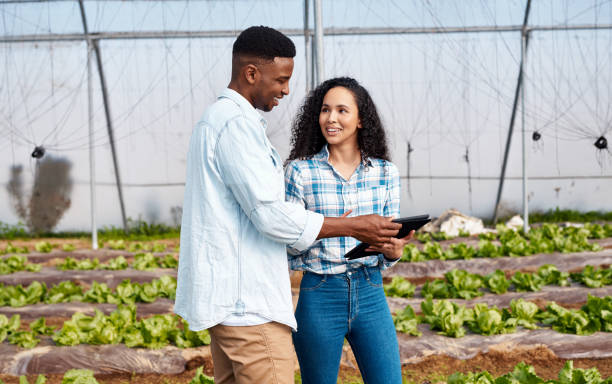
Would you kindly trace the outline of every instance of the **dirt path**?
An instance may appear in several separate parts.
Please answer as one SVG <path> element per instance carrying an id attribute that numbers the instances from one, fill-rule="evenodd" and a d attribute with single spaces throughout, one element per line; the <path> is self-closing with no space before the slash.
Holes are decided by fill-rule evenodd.
<path id="1" fill-rule="evenodd" d="M 90 284 L 94 281 L 101 283 L 105 283 L 111 288 L 116 287 L 119 283 L 125 279 L 129 279 L 133 282 L 144 283 L 158 278 L 165 275 L 176 277 L 177 273 L 177 269 L 158 269 L 147 271 L 143 271 L 131 269 L 113 271 L 107 270 L 100 270 L 78 271 L 74 270 L 68 271 L 63 271 L 50 267 L 43 267 L 40 272 L 18 272 L 6 275 L 0 275 L 0 283 L 7 285 L 18 285 L 16 284 L 28 285 L 35 281 L 44 282 L 48 287 L 53 284 L 68 280 Z"/>

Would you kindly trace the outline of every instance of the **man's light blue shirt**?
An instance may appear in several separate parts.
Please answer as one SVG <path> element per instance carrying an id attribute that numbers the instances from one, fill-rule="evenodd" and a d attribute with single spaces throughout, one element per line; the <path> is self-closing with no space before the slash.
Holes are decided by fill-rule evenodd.
<path id="1" fill-rule="evenodd" d="M 289 279 L 286 246 L 303 251 L 314 243 L 323 223 L 323 215 L 307 210 L 299 204 L 285 202 L 284 174 L 281 159 L 265 135 L 266 121 L 244 97 L 230 89 L 225 89 L 214 104 L 208 108 L 192 132 L 187 160 L 187 170 L 181 231 L 177 289 L 174 311 L 188 322 L 191 330 L 202 330 L 223 322 L 227 318 L 248 314 L 285 324 L 296 330 Z"/>

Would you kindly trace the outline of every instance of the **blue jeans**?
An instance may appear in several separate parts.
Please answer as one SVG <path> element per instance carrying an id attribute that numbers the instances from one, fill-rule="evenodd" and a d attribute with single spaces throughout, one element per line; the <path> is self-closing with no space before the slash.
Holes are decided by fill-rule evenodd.
<path id="1" fill-rule="evenodd" d="M 365 384 L 401 384 L 402 380 L 398 341 L 391 315 L 382 286 L 382 277 L 378 267 L 362 268 L 344 273 L 323 275 L 306 272 L 302 278 L 299 299 L 295 314 L 298 325 L 298 331 L 292 335 L 300 367 L 302 384 L 336 384 L 344 339 L 347 339 L 353 351 Z"/>

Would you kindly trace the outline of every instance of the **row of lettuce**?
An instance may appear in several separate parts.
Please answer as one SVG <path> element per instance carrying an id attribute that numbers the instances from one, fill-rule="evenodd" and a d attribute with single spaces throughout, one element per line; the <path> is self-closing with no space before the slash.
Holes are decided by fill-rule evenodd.
<path id="1" fill-rule="evenodd" d="M 178 261 L 176 257 L 170 254 L 160 256 L 156 256 L 151 253 L 139 253 L 134 256 L 132 263 L 128 263 L 127 259 L 122 255 L 113 258 L 102 264 L 98 258 L 86 258 L 79 260 L 68 256 L 56 265 L 56 269 L 61 270 L 124 270 L 131 267 L 136 270 L 151 270 L 159 268 L 169 268 L 174 269 L 178 268 Z M 39 272 L 42 268 L 41 264 L 30 263 L 25 255 L 11 255 L 0 260 L 0 275 L 24 271 L 33 272 Z"/>
<path id="2" fill-rule="evenodd" d="M 533 273 L 517 271 L 508 279 L 503 271 L 499 270 L 486 275 L 471 273 L 465 270 L 454 269 L 444 274 L 444 279 L 437 279 L 424 283 L 419 294 L 423 297 L 429 297 L 438 299 L 451 298 L 457 298 L 469 300 L 475 297 L 481 296 L 485 293 L 503 294 L 511 290 L 519 292 L 538 292 L 545 286 L 568 286 L 573 282 L 591 288 L 600 288 L 612 284 L 612 268 L 597 268 L 588 264 L 582 271 L 570 273 L 563 271 L 559 271 L 557 267 L 551 264 L 547 264 L 538 268 L 537 272 Z M 414 297 L 417 286 L 400 276 L 394 276 L 389 284 L 384 285 L 385 295 L 392 297 Z"/>
<path id="3" fill-rule="evenodd" d="M 72 369 L 65 372 L 61 380 L 61 384 L 100 384 L 95 377 L 93 371 L 86 369 Z M 203 368 L 199 366 L 194 376 L 188 384 L 214 384 L 214 379 L 208 376 L 203 373 Z M 33 383 L 34 384 L 47 384 L 47 378 L 45 375 L 39 374 Z M 19 377 L 19 384 L 30 384 L 26 376 L 24 375 Z M 0 384 L 4 384 L 4 382 L 0 379 Z M 591 383 L 594 384 L 600 384 L 598 383 Z M 590 382 L 585 384 L 591 384 Z"/>
<path id="4" fill-rule="evenodd" d="M 81 344 L 100 345 L 123 344 L 130 348 L 141 347 L 153 349 L 158 349 L 170 345 L 174 345 L 180 348 L 190 348 L 210 344 L 210 336 L 207 330 L 196 332 L 189 330 L 187 323 L 174 314 L 159 314 L 138 320 L 136 314 L 136 308 L 132 305 L 120 305 L 110 315 L 105 315 L 97 309 L 92 317 L 80 312 L 74 313 L 70 320 L 65 321 L 59 330 L 55 330 L 55 326 L 48 326 L 44 317 L 39 318 L 29 324 L 27 330 L 22 327 L 20 316 L 15 314 L 9 318 L 0 313 L 0 343 L 6 339 L 10 343 L 23 348 L 33 348 L 41 341 L 40 336 L 50 336 L 57 346 L 73 346 Z"/>
<path id="5" fill-rule="evenodd" d="M 495 377 L 487 371 L 465 373 L 455 373 L 449 376 L 446 381 L 447 384 L 612 384 L 612 376 L 604 380 L 596 367 L 587 369 L 579 368 L 574 368 L 573 361 L 570 360 L 565 362 L 564 367 L 558 372 L 558 380 L 547 380 L 540 377 L 536 374 L 534 367 L 521 362 L 514 367 L 513 371 L 499 377 Z"/>
<path id="6" fill-rule="evenodd" d="M 141 283 L 132 282 L 128 279 L 123 280 L 112 291 L 106 283 L 101 283 L 94 281 L 89 289 L 84 290 L 82 286 L 70 280 L 63 281 L 48 288 L 44 282 L 35 281 L 26 287 L 19 285 L 0 285 L 0 306 L 21 307 L 40 303 L 53 304 L 74 302 L 122 304 L 147 303 L 153 302 L 159 298 L 175 299 L 176 287 L 176 278 L 166 275 L 152 281 Z"/>
<path id="7" fill-rule="evenodd" d="M 479 240 L 507 242 L 517 235 L 532 242 L 552 241 L 559 251 L 566 249 L 575 239 L 600 239 L 612 237 L 612 224 L 585 223 L 581 226 L 567 226 L 563 227 L 553 224 L 544 224 L 538 227 L 531 228 L 528 234 L 502 224 L 496 226 L 496 230 L 478 234 Z M 145 252 L 160 253 L 168 251 L 168 247 L 165 243 L 155 242 L 126 241 L 121 239 L 119 240 L 110 240 L 100 244 L 100 248 L 106 248 L 114 250 L 125 250 L 131 252 Z M 50 253 L 55 247 L 67 252 L 74 251 L 75 247 L 69 243 L 65 243 L 60 246 L 46 241 L 40 241 L 35 244 L 33 251 L 44 253 Z M 447 240 L 455 238 L 443 232 L 425 232 L 416 234 L 416 239 L 423 243 Z M 26 246 L 14 246 L 9 242 L 4 249 L 0 248 L 0 254 L 11 254 L 28 253 L 32 251 Z M 469 232 L 460 231 L 459 237 L 470 237 Z M 179 248 L 174 246 L 173 252 L 178 252 Z"/>
<path id="8" fill-rule="evenodd" d="M 414 262 L 433 260 L 450 260 L 480 258 L 493 258 L 505 256 L 523 256 L 556 252 L 572 252 L 599 251 L 603 248 L 596 243 L 588 241 L 592 232 L 584 228 L 569 227 L 565 228 L 546 224 L 540 228 L 531 230 L 527 235 L 511 229 L 500 229 L 498 239 L 494 240 L 482 238 L 476 247 L 463 243 L 452 244 L 445 250 L 440 243 L 430 241 L 425 243 L 421 250 L 415 244 L 408 244 L 404 249 L 401 261 Z M 129 265 L 124 256 L 119 256 L 101 264 L 97 258 L 79 260 L 67 256 L 56 268 L 63 270 L 92 270 L 96 269 L 119 270 L 131 267 L 138 270 L 148 270 L 158 268 L 177 268 L 178 264 L 176 257 L 170 254 L 163 256 L 154 256 L 151 252 L 135 254 L 133 263 Z M 21 271 L 40 271 L 41 265 L 29 263 L 26 256 L 14 254 L 0 259 L 0 274 L 8 274 Z"/>
<path id="9" fill-rule="evenodd" d="M 589 239 L 600 239 L 612 237 L 612 224 L 608 223 L 604 224 L 593 223 L 577 224 L 564 226 L 560 226 L 555 224 L 546 223 L 539 226 L 530 228 L 529 233 L 536 233 L 541 232 L 545 233 L 549 236 L 562 236 L 567 237 L 577 233 L 585 234 Z M 451 236 L 443 231 L 435 232 L 420 232 L 415 235 L 416 239 L 423 243 L 431 241 L 439 241 L 450 240 L 459 237 L 471 237 L 470 232 L 459 229 L 459 236 Z M 479 234 L 478 237 L 485 240 L 498 240 L 503 234 L 509 230 L 522 233 L 522 229 L 513 228 L 502 224 L 498 224 L 494 231 L 489 231 Z"/>
<path id="10" fill-rule="evenodd" d="M 546 285 L 563 286 L 570 286 L 570 280 L 590 288 L 598 288 L 612 284 L 612 269 L 587 266 L 580 272 L 569 273 L 560 271 L 553 265 L 548 264 L 540 267 L 536 273 L 517 272 L 508 280 L 503 271 L 499 270 L 484 276 L 461 270 L 454 269 L 446 273 L 444 279 L 437 279 L 426 283 L 421 287 L 420 296 L 425 298 L 430 297 L 435 299 L 456 298 L 469 300 L 487 293 L 504 294 L 510 289 L 519 292 L 538 292 Z M 87 291 L 79 284 L 69 280 L 54 284 L 49 289 L 44 282 L 34 281 L 29 286 L 0 284 L 0 306 L 19 307 L 41 303 L 52 304 L 74 302 L 123 304 L 150 303 L 160 298 L 175 299 L 176 279 L 166 275 L 148 282 L 138 283 L 125 279 L 112 290 L 107 284 L 94 281 Z M 385 284 L 384 289 L 386 295 L 390 297 L 414 297 L 417 286 L 400 276 L 394 276 L 389 284 Z"/>
<path id="11" fill-rule="evenodd" d="M 466 335 L 466 327 L 473 333 L 481 335 L 490 335 L 514 333 L 519 326 L 528 329 L 536 329 L 543 326 L 549 327 L 558 332 L 579 335 L 590 335 L 598 331 L 612 332 L 612 295 L 603 298 L 588 295 L 586 303 L 579 309 L 571 309 L 565 308 L 553 302 L 549 302 L 545 309 L 540 309 L 535 303 L 526 301 L 522 299 L 512 300 L 509 307 L 500 309 L 495 306 L 489 306 L 485 303 L 476 303 L 472 309 L 448 300 L 435 300 L 428 298 L 421 302 L 421 308 L 422 314 L 416 315 L 412 307 L 408 306 L 394 315 L 394 323 L 397 331 L 415 336 L 422 336 L 417 324 L 429 324 L 431 330 L 436 331 L 441 335 L 457 338 Z"/>
<path id="12" fill-rule="evenodd" d="M 167 244 L 156 242 L 152 243 L 144 242 L 127 242 L 123 240 L 111 240 L 107 242 L 99 244 L 99 248 L 107 248 L 113 250 L 125 250 L 129 252 L 145 252 L 160 253 L 169 251 Z M 67 252 L 75 251 L 75 247 L 72 243 L 54 244 L 47 241 L 40 241 L 35 243 L 34 248 L 31 249 L 24 245 L 20 246 L 16 246 L 9 242 L 7 244 L 4 248 L 0 248 L 0 255 L 5 254 L 26 254 L 32 251 L 40 253 L 49 253 L 55 249 Z M 178 252 L 178 247 L 176 247 L 170 251 Z"/>
<path id="13" fill-rule="evenodd" d="M 482 258 L 493 258 L 505 256 L 511 256 L 516 257 L 537 254 L 544 254 L 556 252 L 569 253 L 591 251 L 600 251 L 602 247 L 589 239 L 602 237 L 592 237 L 592 232 L 584 228 L 569 227 L 565 228 L 547 224 L 539 228 L 534 228 L 526 234 L 522 232 L 502 227 L 492 240 L 489 234 L 479 234 L 480 239 L 476 247 L 463 243 L 451 244 L 446 250 L 440 243 L 433 241 L 426 241 L 421 250 L 415 244 L 408 244 L 404 249 L 401 261 L 414 262 L 433 260 L 448 260 Z M 607 232 L 601 236 L 609 237 Z"/>
<path id="14" fill-rule="evenodd" d="M 421 302 L 422 314 L 416 315 L 412 307 L 408 306 L 394 315 L 394 323 L 397 331 L 417 336 L 422 336 L 418 324 L 429 324 L 430 328 L 442 335 L 455 338 L 465 336 L 466 328 L 475 334 L 486 335 L 504 334 L 516 332 L 517 328 L 536 329 L 540 327 L 549 327 L 558 332 L 580 335 L 589 335 L 599 331 L 612 332 L 612 296 L 602 298 L 588 295 L 586 303 L 579 309 L 568 309 L 550 301 L 544 309 L 540 309 L 536 304 L 522 299 L 512 300 L 508 308 L 501 309 L 484 303 L 478 303 L 471 308 L 446 300 L 435 300 L 428 298 Z M 137 321 L 135 305 L 120 305 L 108 316 L 97 310 L 94 316 L 88 316 L 80 312 L 76 313 L 57 330 L 45 324 L 45 318 L 40 318 L 29 324 L 29 330 L 22 329 L 19 315 L 13 315 L 10 319 L 4 315 L 0 315 L 0 342 L 8 338 L 8 342 L 26 348 L 32 348 L 40 342 L 39 336 L 44 335 L 50 336 L 57 346 L 72 346 L 80 344 L 124 344 L 129 347 L 161 348 L 171 344 L 181 348 L 194 347 L 211 343 L 207 331 L 194 332 L 189 330 L 186 323 L 173 314 L 159 314 Z"/>

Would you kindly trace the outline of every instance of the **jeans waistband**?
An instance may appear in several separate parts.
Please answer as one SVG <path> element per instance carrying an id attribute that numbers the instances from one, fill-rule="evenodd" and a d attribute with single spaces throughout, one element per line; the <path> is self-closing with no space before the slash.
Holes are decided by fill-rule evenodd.
<path id="1" fill-rule="evenodd" d="M 347 267 L 345 272 L 332 274 L 318 274 L 308 271 L 304 271 L 304 274 L 329 275 L 327 276 L 340 276 L 357 277 L 361 276 L 368 277 L 372 274 L 376 273 L 380 273 L 380 268 L 378 265 L 369 267 L 361 265 L 359 266 L 351 266 L 349 263 L 345 266 Z"/>

